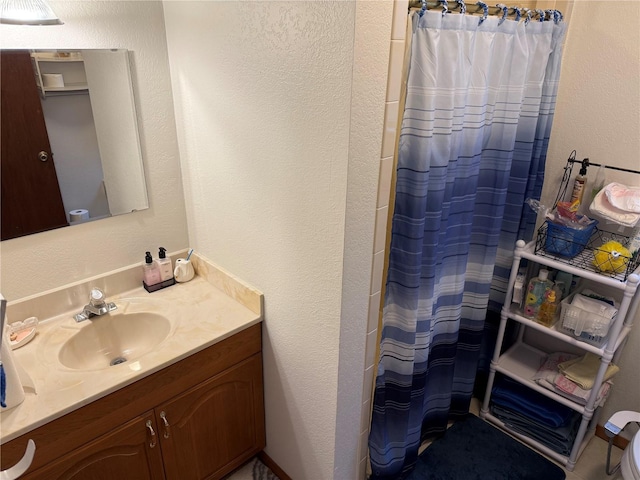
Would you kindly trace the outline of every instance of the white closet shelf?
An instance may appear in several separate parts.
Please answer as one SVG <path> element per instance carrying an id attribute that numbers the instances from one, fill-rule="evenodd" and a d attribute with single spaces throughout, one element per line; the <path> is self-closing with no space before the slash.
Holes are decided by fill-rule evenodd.
<path id="1" fill-rule="evenodd" d="M 515 304 L 512 304 L 505 312 L 508 317 L 528 327 L 542 332 L 550 336 L 558 339 L 571 345 L 600 356 L 604 355 L 605 349 L 607 349 L 609 340 L 601 347 L 595 346 L 580 340 L 559 330 L 558 327 L 559 322 L 550 327 L 545 326 L 533 320 L 527 318 L 523 316 Z M 631 330 L 631 326 L 624 325 L 613 346 L 612 351 L 616 351 L 621 344 L 628 335 Z"/>
<path id="2" fill-rule="evenodd" d="M 540 248 L 536 254 L 536 241 L 531 241 L 525 245 L 521 252 L 522 258 L 530 260 L 536 263 L 558 269 L 581 277 L 603 285 L 607 285 L 614 288 L 622 290 L 626 289 L 628 283 L 637 285 L 640 280 L 637 270 L 631 274 L 625 279 L 623 274 L 615 274 L 612 276 L 598 272 L 592 267 L 588 269 L 577 267 L 571 262 L 576 262 L 582 265 L 592 266 L 593 252 L 587 249 L 584 250 L 573 259 L 569 259 L 551 254 Z"/>
<path id="3" fill-rule="evenodd" d="M 496 370 L 523 385 L 542 394 L 547 397 L 582 414 L 585 414 L 585 406 L 575 402 L 561 395 L 538 384 L 532 379 L 546 358 L 548 353 L 522 342 L 518 342 L 503 354 L 495 366 Z M 598 404 L 594 405 L 594 409 L 604 403 L 605 398 Z"/>
<path id="4" fill-rule="evenodd" d="M 64 92 L 75 91 L 88 90 L 88 85 L 85 83 L 69 83 L 62 87 L 41 87 L 46 92 Z"/>
<path id="5" fill-rule="evenodd" d="M 499 419 L 490 413 L 485 413 L 482 418 L 499 427 L 513 437 L 534 448 L 540 452 L 564 465 L 569 464 L 570 457 L 561 454 L 551 449 L 532 438 L 514 431 L 507 425 Z M 578 455 L 581 455 L 592 437 L 585 437 L 580 444 Z"/>

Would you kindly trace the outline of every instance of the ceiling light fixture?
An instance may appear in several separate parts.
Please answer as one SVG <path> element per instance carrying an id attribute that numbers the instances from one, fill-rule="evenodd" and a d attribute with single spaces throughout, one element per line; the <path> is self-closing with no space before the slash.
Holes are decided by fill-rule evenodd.
<path id="1" fill-rule="evenodd" d="M 19 25 L 62 25 L 63 23 L 52 10 L 45 0 L 0 0 L 0 23 L 4 24 Z"/>

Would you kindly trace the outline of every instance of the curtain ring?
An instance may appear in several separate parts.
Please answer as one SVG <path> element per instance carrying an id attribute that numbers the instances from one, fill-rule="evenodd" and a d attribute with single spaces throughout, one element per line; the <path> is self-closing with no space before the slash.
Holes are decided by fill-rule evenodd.
<path id="1" fill-rule="evenodd" d="M 483 16 L 480 18 L 479 23 L 478 25 L 482 24 L 486 19 L 488 16 L 489 10 L 487 4 L 481 1 L 479 1 L 475 4 L 478 6 L 482 7 L 483 9 Z"/>
<path id="2" fill-rule="evenodd" d="M 525 8 L 527 18 L 525 20 L 525 25 L 529 25 L 528 24 L 531 20 L 533 15 L 533 11 L 527 8 Z"/>
<path id="3" fill-rule="evenodd" d="M 498 23 L 498 25 L 500 25 L 506 20 L 508 13 L 508 7 L 505 5 L 501 3 L 497 4 L 496 3 L 496 7 L 502 10 L 503 13 Z"/>
<path id="4" fill-rule="evenodd" d="M 539 21 L 543 23 L 546 17 L 544 10 L 536 9 L 535 11 L 538 15 L 539 17 Z"/>
<path id="5" fill-rule="evenodd" d="M 563 21 L 563 16 L 560 10 L 551 10 L 553 17 L 554 23 L 557 24 Z"/>
<path id="6" fill-rule="evenodd" d="M 520 7 L 511 7 L 514 9 L 515 13 L 515 21 L 518 22 L 519 22 L 522 16 L 522 8 Z"/>
<path id="7" fill-rule="evenodd" d="M 456 0 L 456 1 L 460 8 L 460 14 L 465 14 L 467 9 L 466 5 L 464 1 L 465 0 Z"/>
<path id="8" fill-rule="evenodd" d="M 419 13 L 419 16 L 422 17 L 427 9 L 427 0 L 422 0 L 422 5 L 421 9 Z"/>
<path id="9" fill-rule="evenodd" d="M 442 9 L 442 14 L 443 18 L 447 13 L 450 13 L 448 6 L 448 0 L 440 0 L 438 1 L 442 4 L 443 10 Z"/>

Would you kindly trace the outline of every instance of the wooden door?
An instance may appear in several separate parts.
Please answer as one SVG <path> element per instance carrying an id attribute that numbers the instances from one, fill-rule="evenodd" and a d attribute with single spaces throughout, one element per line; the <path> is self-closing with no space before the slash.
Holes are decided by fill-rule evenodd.
<path id="1" fill-rule="evenodd" d="M 261 355 L 257 354 L 155 409 L 156 419 L 160 429 L 159 435 L 161 442 L 167 480 L 185 480 L 218 479 L 240 466 L 265 447 L 265 438 L 263 388 Z M 163 428 L 165 418 L 169 429 Z"/>
<path id="2" fill-rule="evenodd" d="M 24 480 L 161 480 L 165 478 L 163 469 L 161 451 L 152 411 L 126 423 L 112 432 L 104 435 L 74 451 L 23 477 Z M 148 421 L 156 434 L 153 437 L 147 423 Z"/>
<path id="3" fill-rule="evenodd" d="M 60 191 L 33 69 L 29 52 L 25 50 L 1 51 L 0 66 L 1 111 L 0 116 L 1 144 L 0 177 L 1 183 L 1 223 L 0 238 L 4 240 L 68 225 Z M 38 154 L 42 151 L 48 155 L 48 161 L 41 161 Z"/>

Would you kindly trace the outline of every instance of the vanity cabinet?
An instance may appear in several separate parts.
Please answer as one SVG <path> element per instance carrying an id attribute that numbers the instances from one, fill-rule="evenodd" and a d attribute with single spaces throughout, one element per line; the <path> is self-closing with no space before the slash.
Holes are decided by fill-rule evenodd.
<path id="1" fill-rule="evenodd" d="M 155 409 L 156 423 L 164 461 L 164 468 L 167 480 L 217 478 L 229 472 L 227 465 L 237 459 L 248 459 L 264 447 L 264 441 L 259 442 L 260 437 L 264 435 L 258 423 L 256 404 L 259 401 L 257 387 L 262 385 L 262 372 L 260 356 L 255 355 L 240 364 L 160 406 Z"/>
<path id="2" fill-rule="evenodd" d="M 23 476 L 23 480 L 52 480 L 57 479 L 80 480 L 86 479 L 99 480 L 127 479 L 152 480 L 164 479 L 163 463 L 160 448 L 152 447 L 146 430 L 153 420 L 153 412 L 147 412 L 147 414 L 136 418 L 115 429 L 111 433 L 104 435 L 34 472 Z"/>
<path id="3" fill-rule="evenodd" d="M 261 451 L 265 445 L 264 408 L 261 347 L 261 325 L 257 324 L 208 348 L 24 435 L 2 446 L 2 465 L 5 469 L 19 459 L 29 437 L 36 441 L 36 452 L 32 466 L 23 478 L 27 480 L 54 479 L 94 480 L 119 478 L 136 480 L 146 479 L 188 480 L 221 478 Z"/>

